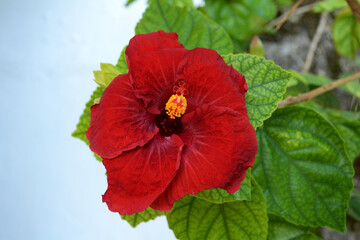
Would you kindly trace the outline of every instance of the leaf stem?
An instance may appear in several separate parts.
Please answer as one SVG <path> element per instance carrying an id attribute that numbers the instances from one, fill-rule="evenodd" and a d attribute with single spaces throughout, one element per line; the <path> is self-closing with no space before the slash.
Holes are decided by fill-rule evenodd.
<path id="1" fill-rule="evenodd" d="M 360 23 L 360 5 L 358 1 L 356 0 L 346 0 L 354 15 Z"/>
<path id="2" fill-rule="evenodd" d="M 318 27 L 317 26 L 316 32 L 314 36 L 310 45 L 309 50 L 307 54 L 304 66 L 302 70 L 301 71 L 302 74 L 309 71 L 310 68 L 316 51 L 317 46 L 323 33 L 326 26 L 327 18 L 328 14 L 327 12 L 323 12 L 321 15 L 321 16 Z"/>
<path id="3" fill-rule="evenodd" d="M 331 90 L 350 82 L 356 80 L 360 78 L 360 72 L 359 72 L 347 77 L 339 79 L 330 83 L 326 84 L 311 91 L 303 94 L 299 94 L 298 96 L 289 96 L 285 99 L 281 101 L 278 105 L 279 108 L 283 108 L 283 107 L 305 101 L 309 101 L 315 97 L 324 93 Z"/>
<path id="4" fill-rule="evenodd" d="M 300 7 L 299 7 L 292 13 L 293 17 L 295 15 L 299 15 L 304 14 L 310 11 L 315 7 L 316 3 L 317 2 Z M 286 16 L 289 13 L 287 12 L 285 13 L 282 14 L 282 15 L 268 23 L 266 26 L 268 28 L 272 28 L 279 24 Z"/>
<path id="5" fill-rule="evenodd" d="M 276 29 L 277 30 L 279 30 L 281 27 L 288 19 L 291 15 L 299 6 L 303 1 L 304 0 L 298 0 L 289 11 L 281 21 L 277 24 Z"/>

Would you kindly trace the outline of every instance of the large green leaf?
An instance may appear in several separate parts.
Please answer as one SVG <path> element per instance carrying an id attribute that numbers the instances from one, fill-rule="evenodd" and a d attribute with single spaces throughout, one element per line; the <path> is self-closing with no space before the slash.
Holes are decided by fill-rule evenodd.
<path id="1" fill-rule="evenodd" d="M 241 186 L 240 189 L 233 194 L 229 194 L 226 190 L 220 188 L 214 189 L 205 190 L 195 195 L 195 197 L 214 203 L 219 203 L 230 202 L 240 200 L 246 200 L 250 201 L 251 199 L 251 169 L 248 169 L 246 175 L 245 179 L 241 182 Z"/>
<path id="2" fill-rule="evenodd" d="M 322 239 L 311 232 L 309 227 L 305 227 L 296 225 L 286 221 L 286 220 L 280 217 L 270 214 L 267 216 L 269 217 L 268 228 L 268 235 L 267 240 L 320 240 Z"/>
<path id="3" fill-rule="evenodd" d="M 264 27 L 267 22 L 275 17 L 277 12 L 276 5 L 273 0 L 234 0 L 230 1 L 226 0 L 205 0 L 205 8 L 210 17 L 213 19 L 226 29 L 232 37 L 236 39 L 241 41 L 251 39 L 255 35 L 263 31 Z"/>
<path id="4" fill-rule="evenodd" d="M 349 205 L 348 214 L 352 217 L 358 221 L 360 221 L 360 190 L 354 188 L 351 193 L 351 198 L 349 202 Z"/>
<path id="5" fill-rule="evenodd" d="M 339 54 L 346 56 L 350 58 L 354 58 L 356 50 L 360 48 L 360 24 L 352 13 L 350 8 L 346 8 L 341 12 L 337 15 L 334 21 L 332 29 L 333 40 L 335 44 L 335 47 Z"/>
<path id="6" fill-rule="evenodd" d="M 265 122 L 263 127 L 257 130 L 257 136 L 259 148 L 254 167 L 252 172 L 263 190 L 269 212 L 281 216 L 294 223 L 309 226 L 327 226 L 341 232 L 345 232 L 345 217 L 351 190 L 353 186 L 352 182 L 353 170 L 352 165 L 347 156 L 343 142 L 336 129 L 325 119 L 312 109 L 300 107 L 287 107 L 276 111 L 269 120 Z"/>
<path id="7" fill-rule="evenodd" d="M 245 76 L 248 87 L 248 90 L 246 94 L 246 104 L 250 121 L 254 128 L 261 126 L 264 120 L 270 117 L 272 112 L 277 108 L 278 103 L 282 98 L 285 92 L 289 80 L 291 79 L 292 75 L 272 62 L 263 58 L 247 54 L 231 54 L 223 56 L 226 63 L 233 66 L 237 70 Z"/>
<path id="8" fill-rule="evenodd" d="M 94 100 L 101 97 L 103 93 L 104 89 L 102 87 L 98 87 L 93 93 L 90 98 L 90 99 L 86 104 L 86 106 L 83 112 L 77 125 L 76 129 L 72 134 L 72 136 L 80 139 L 86 143 L 89 146 L 89 142 L 87 138 L 85 133 L 89 127 L 90 123 L 90 114 L 91 110 L 90 109 L 93 104 L 94 104 Z M 96 158 L 100 161 L 102 161 L 101 157 L 94 153 Z"/>
<path id="9" fill-rule="evenodd" d="M 165 215 L 169 212 L 158 211 L 148 207 L 148 208 L 143 211 L 144 212 L 135 213 L 131 215 L 120 216 L 123 217 L 121 218 L 127 221 L 131 226 L 135 228 L 138 225 L 143 222 L 147 222 L 156 218 L 159 216 Z"/>
<path id="10" fill-rule="evenodd" d="M 360 113 L 356 113 L 339 110 L 324 107 L 317 104 L 312 101 L 310 102 L 304 102 L 299 105 L 309 107 L 324 115 L 323 116 L 327 119 L 336 127 L 344 141 L 345 146 L 350 160 L 354 161 L 356 157 L 360 155 Z"/>
<path id="11" fill-rule="evenodd" d="M 171 212 L 167 216 L 169 226 L 174 232 L 176 237 L 181 240 L 231 240 L 235 239 L 250 240 L 262 240 L 266 239 L 267 231 L 267 219 L 265 200 L 260 188 L 256 182 L 252 179 L 252 189 L 251 193 L 252 201 L 241 201 L 229 202 L 221 204 L 215 204 L 190 196 L 188 196 L 176 202 Z"/>
<path id="12" fill-rule="evenodd" d="M 351 161 L 354 161 L 356 157 L 360 155 L 360 120 L 356 121 L 351 121 L 343 118 L 343 117 L 339 118 L 331 117 L 330 115 L 329 119 L 335 126 L 338 130 L 340 134 L 343 138 L 345 142 L 346 150 L 347 148 L 348 155 Z"/>
<path id="13" fill-rule="evenodd" d="M 179 7 L 170 4 L 163 0 L 151 0 L 148 7 L 144 13 L 142 18 L 138 23 L 135 29 L 135 34 L 154 32 L 154 31 L 163 30 L 166 32 L 176 32 L 179 36 L 179 42 L 183 44 L 188 49 L 192 49 L 196 47 L 201 47 L 214 49 L 220 54 L 224 54 L 231 53 L 233 50 L 232 42 L 229 36 L 223 28 L 204 15 L 193 7 Z"/>

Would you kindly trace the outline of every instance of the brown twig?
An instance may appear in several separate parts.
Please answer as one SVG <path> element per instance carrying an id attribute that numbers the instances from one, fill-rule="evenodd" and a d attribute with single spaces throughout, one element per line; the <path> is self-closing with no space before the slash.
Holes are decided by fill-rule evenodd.
<path id="1" fill-rule="evenodd" d="M 301 7 L 298 7 L 292 14 L 292 16 L 296 15 L 300 15 L 306 13 L 310 11 L 315 7 L 316 3 L 312 3 Z M 289 13 L 287 12 L 285 13 L 282 14 L 282 15 L 268 23 L 266 27 L 268 28 L 272 28 L 279 24 L 286 16 Z"/>
<path id="2" fill-rule="evenodd" d="M 309 101 L 315 97 L 333 89 L 352 81 L 353 81 L 360 78 L 360 72 L 358 72 L 352 75 L 332 82 L 324 85 L 304 94 L 300 94 L 296 97 L 292 96 L 288 96 L 286 99 L 281 101 L 278 105 L 279 108 L 305 101 Z"/>
<path id="3" fill-rule="evenodd" d="M 360 23 L 360 5 L 358 1 L 356 0 L 346 0 L 354 15 Z"/>
<path id="4" fill-rule="evenodd" d="M 298 0 L 289 11 L 281 21 L 277 24 L 276 28 L 277 32 L 281 27 L 288 19 L 291 15 L 299 6 L 303 1 L 304 0 Z"/>
<path id="5" fill-rule="evenodd" d="M 314 36 L 310 45 L 309 50 L 307 54 L 304 66 L 302 70 L 301 71 L 302 74 L 309 71 L 310 68 L 316 51 L 317 46 L 324 31 L 326 25 L 326 21 L 328 16 L 328 13 L 327 12 L 323 12 L 320 19 L 319 24 L 317 28 Z"/>

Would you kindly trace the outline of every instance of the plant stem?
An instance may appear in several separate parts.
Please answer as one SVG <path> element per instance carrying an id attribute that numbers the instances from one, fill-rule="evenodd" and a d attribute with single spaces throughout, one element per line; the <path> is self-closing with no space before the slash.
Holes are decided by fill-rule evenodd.
<path id="1" fill-rule="evenodd" d="M 354 15 L 360 23 L 360 5 L 358 1 L 356 0 L 346 0 Z"/>
<path id="2" fill-rule="evenodd" d="M 302 70 L 301 71 L 302 74 L 309 71 L 310 68 L 316 51 L 317 46 L 324 31 L 328 14 L 327 12 L 323 12 L 321 15 L 320 21 L 315 34 L 310 45 L 309 50 L 307 54 L 304 66 Z"/>
<path id="3" fill-rule="evenodd" d="M 281 101 L 278 105 L 279 108 L 283 108 L 283 107 L 305 101 L 309 101 L 315 97 L 333 89 L 350 82 L 360 78 L 360 72 L 359 72 L 347 77 L 339 79 L 330 83 L 326 84 L 311 91 L 303 94 L 299 94 L 298 96 L 288 96 L 286 99 Z"/>
<path id="4" fill-rule="evenodd" d="M 298 8 L 292 13 L 293 17 L 295 15 L 300 15 L 306 13 L 310 11 L 315 7 L 316 3 L 312 3 Z M 289 13 L 287 12 L 285 13 L 282 14 L 282 15 L 268 23 L 266 26 L 268 28 L 272 28 L 279 24 L 286 16 Z"/>
<path id="5" fill-rule="evenodd" d="M 285 16 L 278 24 L 276 27 L 276 30 L 279 30 L 281 27 L 288 19 L 291 15 L 299 6 L 303 1 L 304 0 L 298 0 L 290 10 Z"/>

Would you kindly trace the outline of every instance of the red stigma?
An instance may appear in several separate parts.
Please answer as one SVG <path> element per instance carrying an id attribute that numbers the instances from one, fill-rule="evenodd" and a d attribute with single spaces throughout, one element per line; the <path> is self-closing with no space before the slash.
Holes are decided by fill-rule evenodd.
<path id="1" fill-rule="evenodd" d="M 179 81 L 178 84 L 178 86 L 174 86 L 173 88 L 173 92 L 177 94 L 176 95 L 180 96 L 181 95 L 186 95 L 190 92 L 187 89 L 189 85 L 187 84 L 183 81 Z"/>

